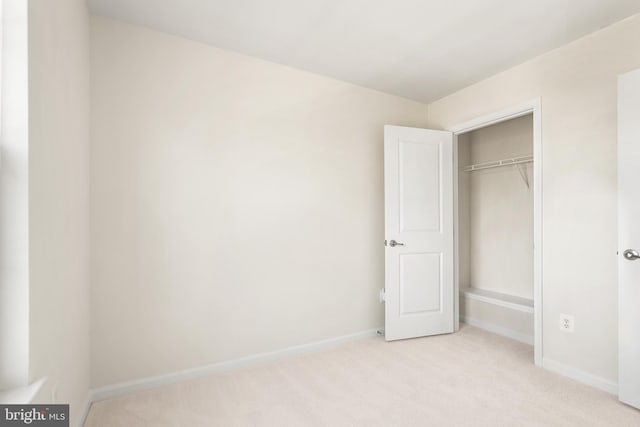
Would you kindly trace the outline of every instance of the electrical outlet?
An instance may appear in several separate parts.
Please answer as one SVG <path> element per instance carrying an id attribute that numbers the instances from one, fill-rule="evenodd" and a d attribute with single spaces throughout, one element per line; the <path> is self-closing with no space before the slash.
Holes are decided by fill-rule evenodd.
<path id="1" fill-rule="evenodd" d="M 565 314 L 560 314 L 560 322 L 559 326 L 562 331 L 567 332 L 573 333 L 574 331 L 574 316 Z"/>

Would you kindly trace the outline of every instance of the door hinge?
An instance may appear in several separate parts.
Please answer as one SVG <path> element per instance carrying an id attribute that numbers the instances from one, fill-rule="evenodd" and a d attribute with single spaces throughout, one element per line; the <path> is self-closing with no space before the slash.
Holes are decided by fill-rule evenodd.
<path id="1" fill-rule="evenodd" d="M 385 288 L 382 288 L 379 293 L 379 299 L 380 303 L 384 303 L 386 301 L 386 297 Z"/>

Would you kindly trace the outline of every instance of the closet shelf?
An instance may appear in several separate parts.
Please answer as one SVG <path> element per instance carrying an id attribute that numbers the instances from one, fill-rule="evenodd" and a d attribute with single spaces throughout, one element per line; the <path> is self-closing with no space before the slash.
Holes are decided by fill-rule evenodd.
<path id="1" fill-rule="evenodd" d="M 505 166 L 512 165 L 516 165 L 526 163 L 533 162 L 533 155 L 528 155 L 526 156 L 522 156 L 511 158 L 475 164 L 468 165 L 462 169 L 464 171 L 469 172 L 478 170 L 487 169 Z"/>
<path id="2" fill-rule="evenodd" d="M 474 288 L 470 287 L 471 288 L 461 288 L 459 292 L 461 296 L 471 299 L 500 306 L 511 309 L 528 313 L 534 313 L 534 308 L 533 299 L 529 299 L 506 294 L 497 292 Z"/>

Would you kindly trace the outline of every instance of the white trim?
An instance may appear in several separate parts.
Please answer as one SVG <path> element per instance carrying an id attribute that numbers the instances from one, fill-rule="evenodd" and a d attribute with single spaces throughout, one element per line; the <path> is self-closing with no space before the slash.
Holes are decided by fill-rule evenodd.
<path id="1" fill-rule="evenodd" d="M 498 325 L 473 318 L 465 316 L 460 316 L 460 321 L 468 325 L 476 327 L 520 342 L 530 345 L 534 345 L 534 337 L 530 335 L 508 329 Z"/>
<path id="2" fill-rule="evenodd" d="M 93 401 L 92 398 L 92 392 L 90 391 L 87 396 L 84 403 L 81 411 L 79 415 L 77 423 L 76 422 L 77 427 L 83 427 L 85 423 L 87 417 Z"/>
<path id="3" fill-rule="evenodd" d="M 2 91 L 0 95 L 2 130 L 2 140 L 0 146 L 2 153 L 2 167 L 0 171 L 0 249 L 3 267 L 0 271 L 0 311 L 2 318 L 0 325 L 0 389 L 27 387 L 30 381 L 29 372 L 29 323 L 30 319 L 29 290 L 29 129 L 28 34 L 28 3 L 23 0 L 3 0 L 0 4 L 2 11 L 2 60 L 0 76 Z"/>
<path id="4" fill-rule="evenodd" d="M 516 118 L 529 114 L 540 108 L 540 97 L 532 100 L 485 115 L 471 119 L 471 120 L 448 127 L 447 130 L 457 135 L 465 133 Z"/>
<path id="5" fill-rule="evenodd" d="M 203 366 L 187 370 L 115 384 L 91 390 L 89 394 L 89 401 L 94 402 L 119 396 L 134 392 L 190 380 L 214 374 L 221 373 L 256 365 L 284 358 L 334 347 L 349 342 L 362 339 L 377 337 L 377 328 L 353 334 L 287 348 L 270 352 L 249 356 L 237 359 Z"/>
<path id="6" fill-rule="evenodd" d="M 454 284 L 454 332 L 458 332 L 460 328 L 459 289 L 459 270 L 458 266 L 459 254 L 459 202 L 458 193 L 459 183 L 458 160 L 458 137 L 454 132 L 453 137 L 453 177 L 453 240 L 454 272 L 453 276 Z"/>
<path id="7" fill-rule="evenodd" d="M 7 389 L 0 391 L 0 402 L 3 404 L 27 404 L 32 403 L 39 391 L 46 382 L 48 377 L 43 377 L 26 386 Z"/>
<path id="8" fill-rule="evenodd" d="M 541 102 L 540 97 L 526 102 L 449 127 L 445 129 L 454 133 L 454 165 L 457 165 L 458 159 L 457 153 L 458 135 L 529 114 L 533 114 L 533 154 L 534 162 L 533 166 L 534 196 L 534 363 L 541 367 L 543 358 L 543 344 L 542 298 L 543 294 L 542 273 L 543 269 L 542 262 L 542 190 L 542 135 L 541 112 Z M 454 290 L 459 299 L 458 244 L 455 245 Z M 457 229 L 458 207 L 457 203 L 458 193 L 458 181 L 454 178 L 454 215 L 456 219 L 453 236 L 457 236 Z M 459 315 L 458 304 L 456 304 L 454 310 L 455 320 Z"/>
<path id="9" fill-rule="evenodd" d="M 454 321 L 456 324 L 455 332 L 459 330 L 460 309 L 459 306 L 460 278 L 459 269 L 459 231 L 460 227 L 459 218 L 459 186 L 458 149 L 459 145 L 458 140 L 458 134 L 454 132 L 453 135 L 453 155 L 454 171 L 453 190 L 454 226 L 454 310 Z"/>
<path id="10" fill-rule="evenodd" d="M 617 395 L 618 391 L 618 384 L 614 382 L 605 379 L 588 373 L 568 365 L 546 358 L 544 358 L 541 365 L 546 369 L 557 374 L 564 376 L 614 395 Z"/>
<path id="11" fill-rule="evenodd" d="M 475 300 L 494 305 L 522 312 L 534 314 L 533 301 L 500 293 L 467 288 L 459 290 L 459 294 L 469 299 Z"/>
<path id="12" fill-rule="evenodd" d="M 541 365 L 543 358 L 543 283 L 542 277 L 543 269 L 542 261 L 543 253 L 543 242 L 542 237 L 543 229 L 542 208 L 543 201 L 542 197 L 543 191 L 542 170 L 543 155 L 542 134 L 541 101 L 539 98 L 531 102 L 531 106 L 533 115 L 533 150 L 534 162 L 533 166 L 534 180 L 534 292 L 534 357 L 536 365 Z"/>

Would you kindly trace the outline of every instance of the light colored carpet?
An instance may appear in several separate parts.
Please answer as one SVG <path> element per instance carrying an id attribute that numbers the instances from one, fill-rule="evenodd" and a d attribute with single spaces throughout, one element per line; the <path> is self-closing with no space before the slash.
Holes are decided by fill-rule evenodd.
<path id="1" fill-rule="evenodd" d="M 388 343 L 381 338 L 353 342 L 337 348 L 147 391 L 93 404 L 84 427 L 245 426 L 601 426 L 640 426 L 640 412 L 618 402 L 616 397 L 533 366 L 533 347 L 464 325 L 459 333 L 447 335 Z"/>

